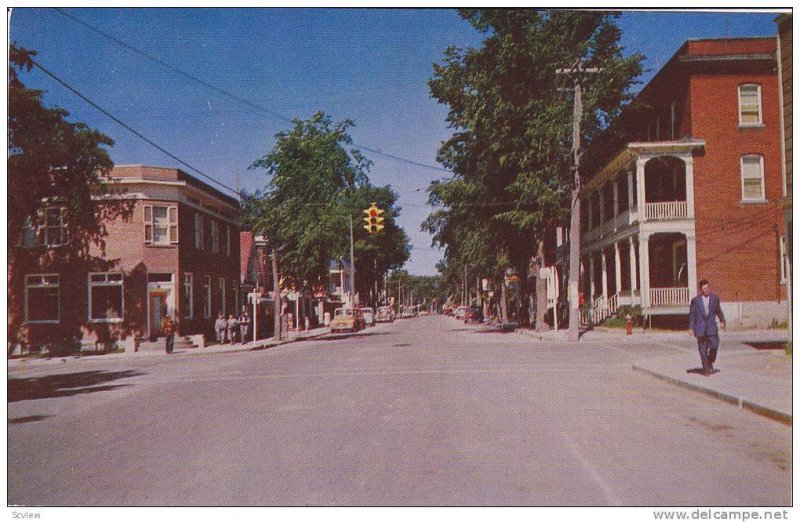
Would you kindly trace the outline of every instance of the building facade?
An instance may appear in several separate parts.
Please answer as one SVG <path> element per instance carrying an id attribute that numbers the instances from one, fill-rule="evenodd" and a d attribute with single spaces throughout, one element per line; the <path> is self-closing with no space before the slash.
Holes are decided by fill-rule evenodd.
<path id="1" fill-rule="evenodd" d="M 23 296 L 23 326 L 26 342 L 35 345 L 43 343 L 55 333 L 62 339 L 79 338 L 85 341 L 110 342 L 160 336 L 162 319 L 168 315 L 178 320 L 180 335 L 211 334 L 217 312 L 233 313 L 241 300 L 239 293 L 239 205 L 237 200 L 179 170 L 136 165 L 114 167 L 107 183 L 116 196 L 129 199 L 133 207 L 130 219 L 107 221 L 103 248 L 92 245 L 90 263 L 78 263 L 56 255 L 70 222 L 65 208 L 48 208 L 38 227 L 25 235 L 30 247 L 30 260 L 20 278 L 20 285 L 12 290 Z"/>
<path id="2" fill-rule="evenodd" d="M 696 293 L 698 279 L 708 279 L 721 298 L 726 316 L 733 325 L 762 325 L 785 320 L 786 277 L 781 258 L 785 232 L 778 200 L 784 196 L 779 89 L 775 59 L 775 38 L 743 38 L 687 41 L 639 94 L 638 101 L 649 107 L 624 133 L 634 138 L 612 154 L 610 159 L 588 175 L 581 194 L 581 289 L 594 322 L 612 314 L 622 305 L 640 306 L 646 317 L 687 315 L 690 300 Z"/>

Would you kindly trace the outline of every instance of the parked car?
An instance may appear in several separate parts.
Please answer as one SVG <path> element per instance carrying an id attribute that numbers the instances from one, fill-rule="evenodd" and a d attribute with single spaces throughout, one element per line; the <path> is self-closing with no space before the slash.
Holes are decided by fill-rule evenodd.
<path id="1" fill-rule="evenodd" d="M 443 309 L 444 316 L 453 316 L 454 314 L 455 307 L 453 306 L 448 306 Z"/>
<path id="2" fill-rule="evenodd" d="M 390 306 L 382 306 L 377 309 L 376 318 L 376 322 L 387 322 L 391 323 L 394 321 L 395 317 L 394 309 Z"/>
<path id="3" fill-rule="evenodd" d="M 364 307 L 359 309 L 363 313 L 365 321 L 367 326 L 375 326 L 376 324 L 375 313 L 371 307 Z"/>
<path id="4" fill-rule="evenodd" d="M 475 306 L 466 309 L 464 316 L 464 320 L 465 324 L 473 322 L 479 323 L 483 323 L 483 317 L 482 308 Z"/>
<path id="5" fill-rule="evenodd" d="M 457 319 L 463 320 L 464 318 L 465 312 L 469 308 L 465 306 L 461 306 L 455 309 L 454 316 Z"/>
<path id="6" fill-rule="evenodd" d="M 355 332 L 366 328 L 366 323 L 363 312 L 359 309 L 345 308 L 337 308 L 334 312 L 334 317 L 331 322 L 330 327 L 331 332 L 343 332 L 341 331 Z"/>

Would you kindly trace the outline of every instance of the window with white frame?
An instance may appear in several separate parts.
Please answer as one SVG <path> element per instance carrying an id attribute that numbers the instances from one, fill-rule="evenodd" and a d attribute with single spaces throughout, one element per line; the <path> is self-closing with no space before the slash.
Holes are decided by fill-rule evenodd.
<path id="1" fill-rule="evenodd" d="M 195 217 L 195 246 L 197 250 L 204 250 L 204 219 L 202 214 L 196 212 Z"/>
<path id="2" fill-rule="evenodd" d="M 213 254 L 218 254 L 220 251 L 219 222 L 215 220 L 211 220 L 211 240 L 212 244 L 211 248 Z"/>
<path id="3" fill-rule="evenodd" d="M 193 273 L 184 273 L 183 276 L 182 301 L 181 306 L 184 318 L 189 319 L 193 319 Z"/>
<path id="4" fill-rule="evenodd" d="M 34 274 L 25 276 L 24 313 L 25 322 L 30 323 L 58 323 L 60 319 L 59 287 L 60 287 L 59 275 L 55 274 Z"/>
<path id="5" fill-rule="evenodd" d="M 211 291 L 212 293 L 211 284 L 211 276 L 204 276 L 203 293 L 203 314 L 205 318 L 210 318 L 212 306 L 211 305 Z"/>
<path id="6" fill-rule="evenodd" d="M 67 217 L 67 209 L 64 207 L 48 207 L 48 208 L 37 210 L 35 224 L 33 219 L 29 216 L 25 221 L 22 242 L 24 246 L 32 247 L 35 246 L 44 246 L 53 247 L 66 244 L 68 240 Z"/>
<path id="7" fill-rule="evenodd" d="M 177 216 L 178 212 L 177 206 L 144 205 L 144 228 L 145 242 L 150 244 L 163 245 L 173 244 L 178 242 L 178 220 Z"/>
<path id="8" fill-rule="evenodd" d="M 219 290 L 220 308 L 223 314 L 227 314 L 226 305 L 226 287 L 224 278 L 220 277 L 218 281 Z"/>
<path id="9" fill-rule="evenodd" d="M 89 273 L 88 278 L 88 301 L 89 305 L 88 316 L 89 322 L 121 322 L 124 314 L 124 300 L 123 277 L 122 273 Z"/>
<path id="10" fill-rule="evenodd" d="M 742 201 L 765 201 L 764 178 L 763 156 L 759 155 L 746 155 L 741 157 L 742 198 Z"/>
<path id="11" fill-rule="evenodd" d="M 739 86 L 739 124 L 743 126 L 754 125 L 762 125 L 761 95 L 761 87 L 757 84 L 744 84 Z"/>

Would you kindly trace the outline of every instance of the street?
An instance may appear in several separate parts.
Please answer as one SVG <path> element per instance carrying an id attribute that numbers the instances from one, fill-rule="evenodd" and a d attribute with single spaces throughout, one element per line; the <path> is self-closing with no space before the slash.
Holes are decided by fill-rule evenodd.
<path id="1" fill-rule="evenodd" d="M 428 316 L 382 324 L 358 334 L 329 336 L 253 352 L 201 355 L 102 356 L 9 367 L 8 442 L 8 502 L 12 505 L 71 506 L 127 506 L 408 505 L 641 506 L 680 505 L 783 506 L 792 504 L 792 427 L 632 371 L 632 362 L 681 350 L 664 344 L 583 343 L 578 346 L 537 341 L 518 334 L 502 334 L 442 316 Z"/>

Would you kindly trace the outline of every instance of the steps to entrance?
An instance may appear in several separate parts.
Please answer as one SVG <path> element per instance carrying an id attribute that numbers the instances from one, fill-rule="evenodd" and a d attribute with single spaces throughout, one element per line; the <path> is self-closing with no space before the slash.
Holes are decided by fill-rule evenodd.
<path id="1" fill-rule="evenodd" d="M 166 337 L 159 337 L 154 341 L 144 340 L 139 343 L 137 352 L 164 352 L 166 348 Z M 176 336 L 174 342 L 174 350 L 196 349 L 198 346 L 192 342 L 191 337 L 181 336 L 182 337 Z"/>

